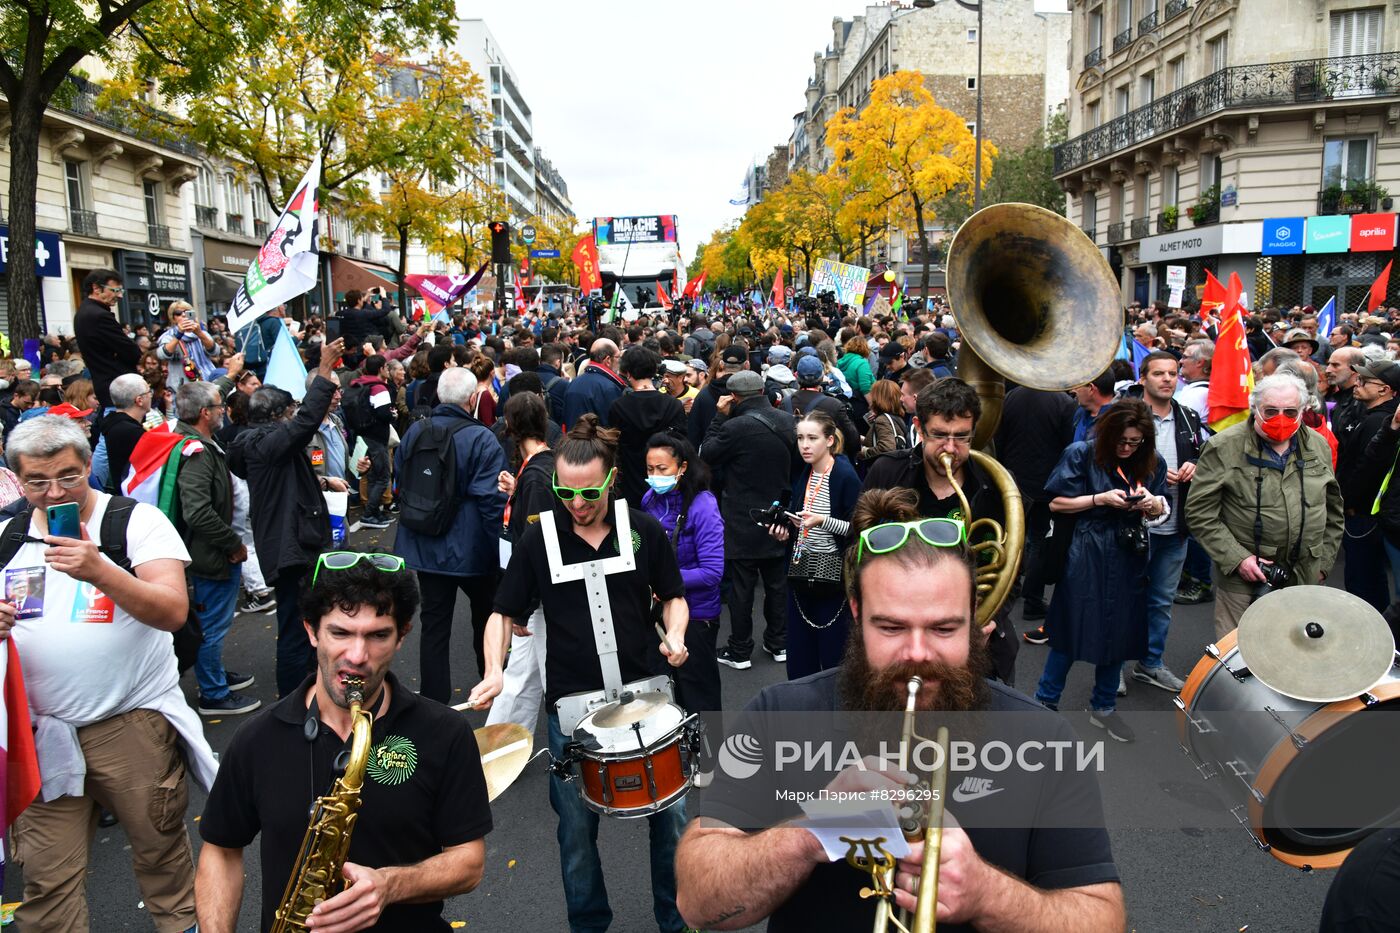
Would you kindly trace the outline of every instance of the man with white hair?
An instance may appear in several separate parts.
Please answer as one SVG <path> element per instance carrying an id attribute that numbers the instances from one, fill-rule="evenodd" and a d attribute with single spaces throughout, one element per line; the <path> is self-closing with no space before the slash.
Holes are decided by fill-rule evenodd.
<path id="1" fill-rule="evenodd" d="M 114 378 L 109 389 L 114 409 L 99 422 L 100 435 L 106 442 L 109 478 L 105 488 L 111 492 L 118 492 L 128 472 L 130 456 L 136 444 L 145 432 L 144 421 L 152 406 L 153 392 L 144 378 L 136 373 L 127 373 Z"/>
<path id="2" fill-rule="evenodd" d="M 1180 374 L 1184 384 L 1177 389 L 1175 397 L 1178 402 L 1196 412 L 1202 424 L 1206 424 L 1208 419 L 1207 400 L 1215 345 L 1211 340 L 1198 339 L 1188 342 L 1183 350 L 1180 362 Z"/>
<path id="3" fill-rule="evenodd" d="M 1217 638 L 1233 630 L 1254 598 L 1274 587 L 1321 583 L 1332 567 L 1340 545 L 1344 519 L 1341 493 L 1332 469 L 1330 446 L 1320 434 L 1303 425 L 1302 418 L 1309 397 L 1304 383 L 1295 376 L 1282 372 L 1262 378 L 1251 394 L 1249 419 L 1220 432 L 1206 444 L 1198 461 L 1186 510 L 1188 524 L 1211 558 L 1216 591 L 1215 624 Z"/>
<path id="4" fill-rule="evenodd" d="M 469 597 L 478 677 L 484 673 L 483 635 L 494 604 L 500 544 L 506 497 L 498 488 L 498 475 L 508 468 L 502 448 L 490 430 L 470 415 L 468 405 L 478 386 L 476 378 L 468 368 L 451 368 L 443 371 L 437 386 L 438 403 L 429 417 L 411 425 L 396 452 L 395 475 L 399 477 L 401 509 L 393 550 L 417 573 L 421 595 L 421 695 L 446 703 L 451 696 L 449 648 L 457 591 Z"/>

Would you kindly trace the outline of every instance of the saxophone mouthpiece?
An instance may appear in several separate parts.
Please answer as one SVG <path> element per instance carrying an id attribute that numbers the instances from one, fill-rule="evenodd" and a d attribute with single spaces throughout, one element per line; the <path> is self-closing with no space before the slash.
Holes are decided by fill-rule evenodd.
<path id="1" fill-rule="evenodd" d="M 365 682 L 362 678 L 354 677 L 349 677 L 345 679 L 347 699 L 353 703 L 362 703 L 364 699 L 364 694 Z"/>

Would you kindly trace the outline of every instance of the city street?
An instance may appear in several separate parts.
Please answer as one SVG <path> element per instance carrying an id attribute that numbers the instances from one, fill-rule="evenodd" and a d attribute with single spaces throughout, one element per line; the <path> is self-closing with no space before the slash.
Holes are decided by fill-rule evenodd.
<path id="1" fill-rule="evenodd" d="M 1203 782 L 1178 750 L 1174 728 L 1158 715 L 1151 735 L 1142 726 L 1133 753 L 1151 761 L 1140 782 L 1103 788 L 1110 827 L 1134 821 L 1140 814 L 1198 800 L 1202 823 L 1222 828 L 1154 829 L 1111 829 L 1114 855 L 1123 879 L 1131 929 L 1140 933 L 1234 932 L 1247 929 L 1256 933 L 1303 933 L 1314 930 L 1333 872 L 1303 874 L 1256 850 L 1242 828 L 1223 825 Z M 567 930 L 545 766 L 538 760 L 493 805 L 494 830 L 487 838 L 486 876 L 477 891 L 449 902 L 444 916 L 467 931 Z M 613 929 L 625 933 L 655 930 L 651 909 L 646 827 L 640 822 L 603 821 L 599 841 L 615 917 Z M 88 876 L 94 933 L 152 929 L 141 908 L 123 832 L 119 828 L 99 829 Z M 228 666 L 256 673 L 258 681 L 249 691 L 267 704 L 273 700 L 273 616 L 239 615 L 225 647 Z M 1166 664 L 1185 679 L 1211 632 L 1210 605 L 1176 607 Z M 726 707 L 738 708 L 761 687 L 783 679 L 783 669 L 759 651 L 749 671 L 721 668 Z M 453 673 L 463 698 L 474 679 L 468 615 L 464 598 L 459 602 L 452 653 Z M 1129 680 L 1130 695 L 1120 700 L 1119 710 L 1164 712 L 1172 708 L 1169 694 Z M 1078 664 L 1071 673 L 1061 708 L 1066 711 L 1087 709 L 1092 668 Z M 1046 648 L 1022 644 L 1017 666 L 1018 687 L 1029 692 L 1038 678 Z M 256 931 L 258 859 L 253 849 L 245 860 L 249 883 L 238 931 Z M 394 669 L 410 685 L 417 683 L 418 636 L 408 636 Z M 207 733 L 216 752 L 225 748 L 244 719 L 208 721 Z M 385 549 L 393 531 L 355 534 L 351 543 L 360 550 Z M 21 873 L 12 867 L 5 879 L 5 902 L 19 899 Z M 1067 713 L 1085 739 L 1098 740 L 1103 734 L 1085 725 L 1083 712 Z M 205 795 L 195 793 L 187 818 L 198 846 L 197 821 Z M 1128 747 L 1108 742 L 1109 773 Z M 185 675 L 186 692 L 193 698 L 193 677 Z M 470 714 L 473 722 L 485 722 L 482 714 Z"/>

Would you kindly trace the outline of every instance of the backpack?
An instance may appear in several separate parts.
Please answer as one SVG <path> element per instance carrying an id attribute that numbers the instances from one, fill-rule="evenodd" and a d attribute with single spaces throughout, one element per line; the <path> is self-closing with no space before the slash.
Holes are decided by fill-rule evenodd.
<path id="1" fill-rule="evenodd" d="M 349 387 L 344 393 L 341 411 L 345 425 L 357 435 L 365 433 L 374 426 L 373 408 L 371 402 L 371 391 L 375 386 L 371 384 L 357 384 Z"/>
<path id="2" fill-rule="evenodd" d="M 399 483 L 400 493 L 400 524 L 411 531 L 430 537 L 440 537 L 448 531 L 455 517 L 457 501 L 457 459 L 454 438 L 459 431 L 479 423 L 472 419 L 462 419 L 450 426 L 429 420 L 405 439 L 401 453 L 403 466 Z"/>
<path id="3" fill-rule="evenodd" d="M 134 575 L 135 571 L 130 562 L 126 547 L 128 526 L 137 500 L 123 496 L 111 496 L 101 521 L 99 552 L 111 559 L 119 568 Z M 173 633 L 174 646 L 179 672 L 183 673 L 193 666 L 203 638 L 192 594 L 185 626 Z M 33 507 L 26 507 L 3 526 L 3 533 L 0 537 L 0 568 L 7 566 L 25 544 L 32 517 Z"/>

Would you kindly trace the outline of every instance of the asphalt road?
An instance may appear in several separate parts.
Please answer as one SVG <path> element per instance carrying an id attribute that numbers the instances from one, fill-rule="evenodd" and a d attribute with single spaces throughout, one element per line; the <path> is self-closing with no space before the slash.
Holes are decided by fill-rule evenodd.
<path id="1" fill-rule="evenodd" d="M 1102 781 L 1115 859 L 1122 876 L 1131 929 L 1143 933 L 1180 933 L 1184 931 L 1298 933 L 1315 930 L 1331 872 L 1301 873 L 1256 850 L 1243 830 L 1224 818 L 1210 792 L 1179 751 L 1170 717 L 1171 695 L 1130 680 L 1130 694 L 1120 700 L 1120 711 L 1138 713 L 1139 741 L 1133 747 L 1107 743 L 1108 769 Z M 475 892 L 448 902 L 445 916 L 470 931 L 567 930 L 545 767 L 537 761 L 493 806 L 495 829 L 487 838 L 486 878 Z M 639 821 L 603 821 L 599 840 L 617 931 L 653 931 L 646 829 Z M 87 876 L 93 931 L 152 930 L 131 870 L 125 835 L 119 827 L 98 830 Z M 274 699 L 272 615 L 238 616 L 225 646 L 227 666 L 257 674 L 250 693 L 268 703 Z M 1176 608 L 1165 661 L 1184 679 L 1211 638 L 1210 604 Z M 725 708 L 738 709 L 761 687 L 784 679 L 784 670 L 760 652 L 748 672 L 722 668 Z M 1085 726 L 1093 669 L 1080 663 L 1071 671 L 1061 707 L 1088 739 L 1104 735 Z M 458 693 L 463 699 L 475 676 L 465 598 L 459 600 L 451 660 Z M 1045 648 L 1023 644 L 1017 663 L 1017 685 L 1031 693 L 1044 661 Z M 248 886 L 239 931 L 256 931 L 258 862 L 255 848 L 246 855 Z M 409 685 L 417 683 L 419 641 L 415 632 L 408 637 L 394 667 Z M 244 717 L 208 722 L 207 734 L 216 752 L 225 749 Z M 352 543 L 362 549 L 385 549 L 393 531 L 355 534 Z M 1198 825 L 1162 829 L 1169 819 L 1151 817 L 1173 809 L 1199 815 Z M 4 901 L 19 900 L 22 873 L 12 866 L 5 879 Z M 188 814 L 189 830 L 198 847 L 197 821 L 205 796 L 196 788 Z M 184 686 L 193 703 L 193 677 L 187 673 Z M 484 723 L 484 714 L 470 714 L 475 725 Z"/>

